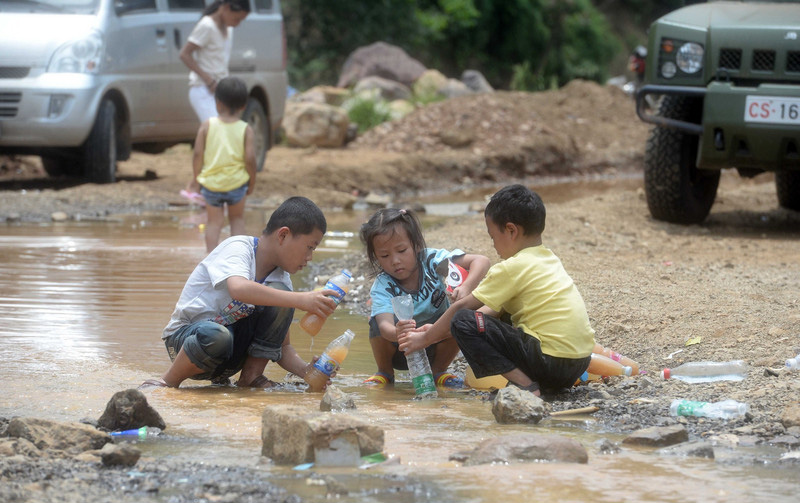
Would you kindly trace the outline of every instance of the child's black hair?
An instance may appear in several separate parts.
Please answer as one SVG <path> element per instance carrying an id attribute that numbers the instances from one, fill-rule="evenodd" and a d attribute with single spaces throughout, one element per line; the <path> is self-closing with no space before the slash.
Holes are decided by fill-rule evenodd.
<path id="1" fill-rule="evenodd" d="M 222 79 L 218 82 L 214 95 L 216 99 L 232 113 L 244 108 L 246 105 L 248 97 L 248 92 L 247 87 L 244 81 L 236 77 L 228 77 Z"/>
<path id="2" fill-rule="evenodd" d="M 218 10 L 223 4 L 228 4 L 231 11 L 236 12 L 244 11 L 249 13 L 251 10 L 249 0 L 216 0 L 207 6 L 202 15 L 207 16 L 212 14 Z"/>
<path id="3" fill-rule="evenodd" d="M 533 235 L 542 234 L 545 228 L 546 211 L 543 201 L 537 193 L 520 184 L 514 184 L 502 188 L 492 196 L 484 211 L 484 215 L 492 220 L 494 224 L 501 228 L 508 223 L 513 223 L 523 228 L 525 235 Z"/>
<path id="4" fill-rule="evenodd" d="M 365 223 L 360 228 L 360 238 L 366 249 L 367 257 L 373 273 L 377 274 L 382 271 L 375 252 L 374 239 L 378 236 L 391 235 L 401 228 L 405 230 L 417 256 L 426 246 L 420 222 L 412 211 L 404 209 L 386 208 L 379 210 Z"/>
<path id="5" fill-rule="evenodd" d="M 324 214 L 316 204 L 306 197 L 296 196 L 286 200 L 272 213 L 262 234 L 268 235 L 282 227 L 288 227 L 294 235 L 304 235 L 311 234 L 314 230 L 318 229 L 324 234 L 327 230 L 327 223 Z"/>

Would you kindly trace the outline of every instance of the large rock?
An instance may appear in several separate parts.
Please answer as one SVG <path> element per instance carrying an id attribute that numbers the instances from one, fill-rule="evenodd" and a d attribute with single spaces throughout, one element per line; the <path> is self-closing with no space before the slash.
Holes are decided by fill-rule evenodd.
<path id="1" fill-rule="evenodd" d="M 350 91 L 332 86 L 315 86 L 308 90 L 291 98 L 291 102 L 310 102 L 330 105 L 335 106 L 341 106 L 350 95 Z"/>
<path id="2" fill-rule="evenodd" d="M 800 427 L 800 403 L 793 403 L 785 408 L 781 416 L 781 422 L 783 426 L 787 429 L 793 427 Z"/>
<path id="3" fill-rule="evenodd" d="M 106 444 L 112 442 L 111 436 L 85 424 L 61 422 L 34 418 L 14 418 L 9 423 L 6 433 L 8 437 L 25 439 L 41 450 L 56 450 L 74 453 L 102 448 Z"/>
<path id="4" fill-rule="evenodd" d="M 494 89 L 485 78 L 482 73 L 476 70 L 465 70 L 462 75 L 460 80 L 470 89 L 474 92 L 479 93 L 483 93 L 494 92 Z"/>
<path id="5" fill-rule="evenodd" d="M 635 431 L 623 440 L 623 444 L 653 447 L 663 447 L 677 444 L 688 441 L 688 432 L 683 425 L 670 425 L 672 426 L 651 427 Z"/>
<path id="6" fill-rule="evenodd" d="M 98 427 L 111 431 L 137 429 L 145 426 L 156 427 L 163 430 L 167 427 L 159 413 L 148 404 L 146 397 L 142 392 L 136 389 L 128 389 L 114 394 L 107 404 L 106 409 L 98 420 Z"/>
<path id="7" fill-rule="evenodd" d="M 338 148 L 344 145 L 349 123 L 349 119 L 346 113 L 342 108 L 325 104 L 309 102 L 287 102 L 284 118 L 282 124 L 289 145 L 295 147 L 308 147 L 312 146 L 334 148 Z"/>
<path id="8" fill-rule="evenodd" d="M 450 459 L 463 462 L 465 466 L 496 463 L 511 463 L 546 461 L 577 463 L 588 463 L 588 455 L 586 449 L 576 440 L 556 435 L 520 434 L 487 439 L 480 443 L 473 451 L 452 455 Z"/>
<path id="9" fill-rule="evenodd" d="M 410 57 L 403 49 L 383 42 L 377 42 L 368 46 L 359 48 L 350 55 L 345 62 L 337 86 L 341 87 L 350 87 L 362 79 L 369 76 L 376 76 L 395 81 L 410 87 L 426 69 L 424 65 L 415 59 Z"/>
<path id="10" fill-rule="evenodd" d="M 524 391 L 515 386 L 508 386 L 498 391 L 492 405 L 492 412 L 497 422 L 502 424 L 519 423 L 531 423 L 536 424 L 549 413 L 549 406 L 540 398 L 527 391 Z"/>
<path id="11" fill-rule="evenodd" d="M 303 407 L 290 405 L 276 405 L 265 408 L 262 417 L 262 455 L 269 457 L 277 464 L 301 464 L 315 461 L 315 451 L 328 450 L 342 443 L 353 441 L 357 443 L 360 456 L 376 453 L 383 451 L 384 433 L 382 429 L 345 413 L 334 414 L 311 411 Z"/>
<path id="12" fill-rule="evenodd" d="M 358 81 L 353 90 L 354 93 L 359 93 L 370 90 L 375 90 L 379 93 L 380 97 L 387 101 L 400 100 L 410 100 L 412 96 L 411 89 L 407 86 L 395 81 L 376 76 L 369 76 Z"/>

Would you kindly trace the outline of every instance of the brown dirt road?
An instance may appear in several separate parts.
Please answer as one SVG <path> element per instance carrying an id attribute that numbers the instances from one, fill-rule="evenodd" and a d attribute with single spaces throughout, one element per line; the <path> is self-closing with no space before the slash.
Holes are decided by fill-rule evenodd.
<path id="1" fill-rule="evenodd" d="M 778 208 L 771 177 L 765 174 L 748 181 L 726 171 L 711 215 L 704 224 L 685 227 L 654 221 L 649 217 L 641 186 L 614 182 L 616 174 L 640 173 L 647 128 L 636 117 L 629 99 L 617 90 L 579 82 L 558 91 L 536 94 L 502 93 L 452 100 L 427 107 L 396 123 L 379 126 L 343 150 L 274 148 L 250 202 L 268 207 L 295 193 L 308 196 L 326 208 L 349 206 L 358 194 L 386 193 L 408 205 L 419 191 L 485 184 L 500 185 L 522 178 L 532 187 L 562 176 L 602 174 L 609 188 L 562 202 L 549 202 L 545 243 L 559 255 L 584 296 L 599 342 L 636 360 L 651 373 L 632 382 L 609 383 L 631 422 L 619 421 L 621 409 L 606 408 L 622 430 L 657 422 L 672 398 L 711 400 L 733 398 L 750 403 L 752 415 L 747 421 L 722 425 L 694 423 L 695 427 L 731 432 L 738 437 L 770 439 L 789 433 L 800 443 L 799 399 L 800 373 L 781 370 L 784 360 L 800 353 L 800 214 Z M 103 216 L 114 212 L 158 210 L 180 201 L 179 193 L 190 173 L 189 147 L 180 145 L 159 156 L 139 154 L 120 165 L 120 183 L 105 186 L 31 180 L 35 162 L 1 183 L 0 222 L 48 220 L 55 210 L 71 216 Z M 694 385 L 660 380 L 657 370 L 686 361 L 744 359 L 752 367 L 744 382 Z M 462 248 L 497 260 L 479 214 L 426 232 L 429 245 Z M 686 346 L 686 342 L 699 337 L 700 343 Z"/>

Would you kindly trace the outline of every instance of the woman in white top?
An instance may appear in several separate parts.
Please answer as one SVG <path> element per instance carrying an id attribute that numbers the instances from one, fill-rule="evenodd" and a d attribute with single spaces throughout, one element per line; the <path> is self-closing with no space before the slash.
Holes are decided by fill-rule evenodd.
<path id="1" fill-rule="evenodd" d="M 216 0 L 205 9 L 201 19 L 194 28 L 180 52 L 180 58 L 191 71 L 189 78 L 190 87 L 189 99 L 201 123 L 217 115 L 214 93 L 218 81 L 228 75 L 228 63 L 231 55 L 233 29 L 245 19 L 250 11 L 250 0 Z"/>
<path id="2" fill-rule="evenodd" d="M 250 12 L 250 0 L 216 0 L 205 9 L 201 19 L 193 29 L 181 51 L 179 56 L 182 61 L 191 71 L 189 77 L 189 100 L 202 125 L 207 120 L 218 115 L 214 95 L 217 83 L 229 74 L 228 67 L 233 41 L 233 28 L 239 25 Z M 192 176 L 185 189 L 180 191 L 181 196 L 187 198 L 190 202 L 204 206 L 205 202 L 203 197 L 199 192 L 199 186 Z"/>

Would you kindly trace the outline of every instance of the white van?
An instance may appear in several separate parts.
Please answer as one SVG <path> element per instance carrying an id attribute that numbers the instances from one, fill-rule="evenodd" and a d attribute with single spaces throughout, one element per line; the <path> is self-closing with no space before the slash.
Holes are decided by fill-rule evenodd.
<path id="1" fill-rule="evenodd" d="M 206 5 L 206 0 L 1 0 L 0 5 L 0 153 L 40 155 L 47 173 L 82 176 L 92 182 L 107 183 L 116 181 L 116 161 L 128 159 L 132 149 L 158 154 L 173 144 L 192 141 L 200 124 L 188 100 L 188 70 L 179 58 L 179 52 Z M 244 116 L 256 132 L 260 170 L 283 116 L 287 91 L 285 34 L 279 0 L 251 0 L 251 13 L 234 32 L 234 43 L 229 66 L 231 74 L 242 78 L 247 84 L 251 95 Z"/>

